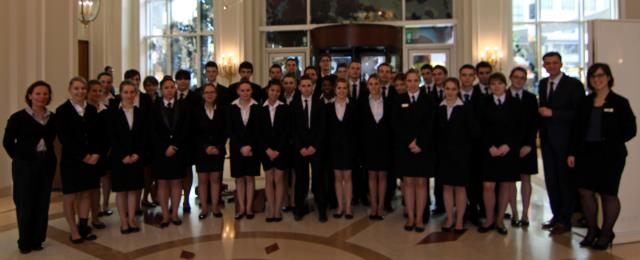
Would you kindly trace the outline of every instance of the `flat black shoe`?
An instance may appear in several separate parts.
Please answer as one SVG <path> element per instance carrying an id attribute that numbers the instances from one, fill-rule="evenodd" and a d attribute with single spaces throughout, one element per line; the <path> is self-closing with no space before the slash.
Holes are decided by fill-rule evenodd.
<path id="1" fill-rule="evenodd" d="M 93 223 L 91 224 L 94 228 L 99 229 L 105 229 L 106 227 L 107 226 L 103 223 Z"/>
<path id="2" fill-rule="evenodd" d="M 344 213 L 335 213 L 334 212 L 333 217 L 337 219 L 342 218 L 343 214 Z"/>
<path id="3" fill-rule="evenodd" d="M 507 231 L 506 227 L 497 227 L 495 228 L 497 232 L 498 233 L 502 235 L 507 235 L 508 233 L 508 229 Z"/>
<path id="4" fill-rule="evenodd" d="M 413 231 L 415 227 L 412 225 L 405 225 L 404 228 L 405 231 Z"/>
<path id="5" fill-rule="evenodd" d="M 171 220 L 171 223 L 177 226 L 181 225 L 182 224 L 182 220 Z"/>
<path id="6" fill-rule="evenodd" d="M 208 214 L 204 213 L 200 213 L 202 214 L 199 214 L 198 218 L 201 220 L 203 220 L 207 218 Z"/>
<path id="7" fill-rule="evenodd" d="M 216 218 L 220 218 L 224 215 L 220 212 L 216 213 L 213 213 L 213 216 Z"/>
<path id="8" fill-rule="evenodd" d="M 249 214 L 247 212 L 246 217 L 249 221 L 250 220 L 254 218 L 255 216 L 253 213 Z"/>
<path id="9" fill-rule="evenodd" d="M 354 218 L 355 217 L 351 214 L 347 214 L 349 213 L 345 214 L 345 219 L 350 220 Z"/>
<path id="10" fill-rule="evenodd" d="M 168 227 L 170 222 L 166 222 L 164 223 L 160 223 L 160 228 L 164 228 Z"/>
<path id="11" fill-rule="evenodd" d="M 84 242 L 84 238 L 80 237 L 82 238 L 77 239 L 73 239 L 72 236 L 69 236 L 69 240 L 74 244 L 79 244 Z"/>
<path id="12" fill-rule="evenodd" d="M 486 233 L 494 229 L 495 228 L 495 224 L 491 224 L 491 225 L 484 227 L 486 226 L 482 226 L 478 227 L 477 231 L 480 233 Z"/>
<path id="13" fill-rule="evenodd" d="M 131 229 L 129 228 L 125 229 L 122 229 L 120 230 L 121 234 L 126 235 L 126 234 L 130 234 L 131 233 Z"/>
<path id="14" fill-rule="evenodd" d="M 514 219 L 513 219 L 509 222 L 511 222 L 511 226 L 514 227 L 521 227 L 521 222 Z"/>
<path id="15" fill-rule="evenodd" d="M 414 229 L 415 232 L 417 233 L 421 233 L 425 231 L 425 227 L 417 227 L 417 225 Z"/>
<path id="16" fill-rule="evenodd" d="M 239 220 L 240 220 L 245 217 L 244 213 L 237 213 L 234 217 L 234 219 Z"/>
<path id="17" fill-rule="evenodd" d="M 19 252 L 22 254 L 27 254 L 31 253 L 32 249 L 19 249 Z"/>
<path id="18" fill-rule="evenodd" d="M 129 229 L 130 233 L 136 233 L 140 232 L 141 228 L 140 230 L 140 227 L 130 227 Z"/>
<path id="19" fill-rule="evenodd" d="M 33 245 L 31 248 L 31 250 L 36 251 L 40 251 L 44 249 L 42 245 L 43 244 L 36 244 L 38 245 Z"/>

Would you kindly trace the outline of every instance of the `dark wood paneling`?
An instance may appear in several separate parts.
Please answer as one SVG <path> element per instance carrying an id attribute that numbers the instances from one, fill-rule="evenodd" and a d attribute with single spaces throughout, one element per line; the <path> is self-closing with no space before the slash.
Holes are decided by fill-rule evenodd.
<path id="1" fill-rule="evenodd" d="M 78 40 L 78 75 L 84 77 L 85 79 L 89 79 L 89 41 L 82 40 Z"/>

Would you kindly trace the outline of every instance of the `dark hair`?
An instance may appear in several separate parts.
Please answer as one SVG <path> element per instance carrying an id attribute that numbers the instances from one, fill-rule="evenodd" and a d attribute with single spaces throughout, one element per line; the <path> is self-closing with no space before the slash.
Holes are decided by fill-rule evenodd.
<path id="1" fill-rule="evenodd" d="M 420 74 L 418 71 L 412 68 L 413 69 L 409 69 L 405 74 L 405 81 L 406 79 L 407 78 L 409 74 L 416 74 L 418 77 L 419 79 L 421 75 Z"/>
<path id="2" fill-rule="evenodd" d="M 281 81 L 279 80 L 269 80 L 269 83 L 268 81 L 266 88 L 265 86 L 265 91 L 269 92 L 267 91 L 273 86 L 279 86 L 281 89 L 281 91 L 283 87 Z"/>
<path id="3" fill-rule="evenodd" d="M 496 72 L 492 74 L 491 74 L 489 78 L 489 83 L 493 82 L 494 81 L 499 81 L 506 85 L 507 84 L 507 80 L 504 74 L 500 72 Z"/>
<path id="4" fill-rule="evenodd" d="M 402 73 L 397 73 L 399 74 L 396 74 L 393 80 L 394 82 L 399 80 L 400 81 L 405 81 L 406 79 L 406 74 Z"/>
<path id="5" fill-rule="evenodd" d="M 386 63 L 380 63 L 382 64 L 378 65 L 377 69 L 378 71 L 381 67 L 385 66 L 389 68 L 391 70 L 393 70 L 390 64 L 385 62 Z"/>
<path id="6" fill-rule="evenodd" d="M 298 64 L 298 60 L 294 58 L 288 58 L 285 63 L 285 64 L 290 61 L 294 61 L 296 64 L 297 65 Z"/>
<path id="7" fill-rule="evenodd" d="M 608 83 L 608 87 L 611 88 L 614 86 L 614 78 L 612 74 L 611 70 L 608 64 L 604 63 L 594 63 L 594 64 L 590 66 L 587 72 L 587 86 L 589 90 L 593 91 L 594 89 L 590 82 L 590 80 L 596 73 L 598 69 L 601 69 L 605 75 L 609 77 Z"/>
<path id="8" fill-rule="evenodd" d="M 253 64 L 251 62 L 247 61 L 243 61 L 242 64 L 241 62 L 238 68 L 238 72 L 239 71 L 243 69 L 247 69 L 251 70 L 252 73 L 254 71 Z"/>
<path id="9" fill-rule="evenodd" d="M 240 80 L 239 84 L 238 82 L 238 86 L 236 90 L 236 91 L 239 90 L 242 85 L 249 85 L 249 88 L 252 92 L 253 90 L 253 89 L 250 81 L 246 80 Z"/>
<path id="10" fill-rule="evenodd" d="M 159 84 L 158 80 L 155 77 L 151 76 L 147 76 L 143 81 L 143 86 L 150 84 L 153 85 L 158 86 Z"/>
<path id="11" fill-rule="evenodd" d="M 433 69 L 433 67 L 429 64 L 425 64 L 421 66 L 420 71 L 421 71 L 426 69 L 432 71 Z"/>
<path id="12" fill-rule="evenodd" d="M 280 65 L 276 64 L 272 64 L 269 69 L 269 71 L 272 69 L 276 68 L 282 71 L 282 67 Z"/>
<path id="13" fill-rule="evenodd" d="M 49 94 L 49 99 L 45 105 L 49 105 L 51 101 L 52 97 L 52 90 L 50 84 L 44 81 L 40 80 L 31 84 L 27 89 L 25 96 L 25 100 L 29 107 L 33 106 L 31 100 L 29 100 L 29 95 L 31 95 L 35 89 L 36 88 L 40 86 L 43 86 L 48 90 Z"/>
<path id="14" fill-rule="evenodd" d="M 328 57 L 330 61 L 331 59 L 332 58 L 330 54 L 325 52 L 326 53 L 321 53 L 318 58 L 318 62 L 319 61 L 323 59 L 321 58 Z"/>
<path id="15" fill-rule="evenodd" d="M 133 79 L 136 76 L 140 77 L 140 72 L 134 69 L 128 69 L 124 74 L 124 79 L 127 80 Z"/>
<path id="16" fill-rule="evenodd" d="M 509 75 L 509 78 L 511 78 L 516 71 L 519 71 L 524 73 L 526 78 L 527 74 L 527 70 L 522 67 L 518 66 L 516 67 L 514 67 L 511 71 Z"/>
<path id="17" fill-rule="evenodd" d="M 442 70 L 446 76 L 447 74 L 448 76 L 448 72 L 447 68 L 441 65 L 435 65 L 437 66 L 433 67 L 433 71 L 438 70 Z"/>
<path id="18" fill-rule="evenodd" d="M 370 77 L 367 80 L 367 84 L 370 80 L 374 79 L 379 81 L 380 83 L 380 78 L 378 74 L 376 73 L 374 73 L 368 76 Z"/>
<path id="19" fill-rule="evenodd" d="M 303 75 L 299 80 L 298 82 L 300 83 L 301 82 L 304 80 L 308 80 L 312 82 L 313 84 L 313 81 L 309 76 L 305 75 Z"/>
<path id="20" fill-rule="evenodd" d="M 463 71 L 462 70 L 466 69 L 470 69 L 475 71 L 476 70 L 474 66 L 470 64 L 464 64 L 464 65 L 460 67 L 459 72 L 459 73 Z"/>
<path id="21" fill-rule="evenodd" d="M 207 67 L 208 69 L 209 67 L 218 69 L 218 66 L 216 62 L 214 61 L 208 61 L 205 65 L 205 71 Z"/>
<path id="22" fill-rule="evenodd" d="M 133 86 L 135 91 L 137 92 L 136 86 L 134 84 L 131 80 L 125 80 L 121 82 L 119 86 L 119 92 L 122 93 L 123 89 L 123 87 L 128 85 Z"/>
<path id="23" fill-rule="evenodd" d="M 97 80 L 89 80 L 87 83 L 87 90 L 92 90 L 90 89 L 94 86 L 97 86 L 102 87 L 101 83 Z"/>
<path id="24" fill-rule="evenodd" d="M 304 69 L 304 73 L 302 74 L 306 74 L 306 71 L 312 69 L 310 70 L 314 70 L 316 73 L 317 75 L 317 69 L 313 66 L 308 66 Z"/>
<path id="25" fill-rule="evenodd" d="M 355 58 L 353 59 L 352 59 L 349 65 L 349 66 L 354 63 L 356 63 L 361 64 L 361 60 L 356 58 Z"/>
<path id="26" fill-rule="evenodd" d="M 175 85 L 175 81 L 171 76 L 165 75 L 167 76 L 164 76 L 162 80 L 161 80 L 159 85 L 160 85 L 161 88 L 164 84 L 165 83 L 169 81 L 173 82 Z"/>
<path id="27" fill-rule="evenodd" d="M 108 65 L 104 67 L 103 72 L 105 72 L 110 74 L 110 70 L 114 69 L 111 67 L 113 66 Z"/>
<path id="28" fill-rule="evenodd" d="M 477 63 L 475 67 L 476 72 L 480 70 L 482 68 L 489 68 L 492 72 L 493 70 L 493 68 L 491 64 L 485 61 L 480 61 L 482 62 Z"/>
<path id="29" fill-rule="evenodd" d="M 283 82 L 285 78 L 293 78 L 297 83 L 297 79 L 295 74 L 291 73 L 287 73 L 283 76 L 282 80 Z"/>
<path id="30" fill-rule="evenodd" d="M 112 78 L 113 80 L 113 75 L 110 73 L 106 72 L 103 72 L 99 73 L 96 79 L 98 79 L 98 80 L 103 76 L 108 76 Z"/>
<path id="31" fill-rule="evenodd" d="M 443 87 L 444 85 L 445 87 L 448 82 L 453 82 L 459 90 L 460 88 L 460 80 L 457 80 L 459 79 L 452 77 L 447 78 L 443 83 Z"/>
<path id="32" fill-rule="evenodd" d="M 349 84 L 347 80 L 343 78 L 338 78 L 335 83 L 334 86 L 337 86 L 339 82 L 340 83 L 345 83 L 347 86 L 347 88 Z"/>
<path id="33" fill-rule="evenodd" d="M 176 72 L 175 77 L 176 80 L 190 80 L 191 78 L 191 73 L 189 71 L 182 69 L 181 69 Z"/>
<path id="34" fill-rule="evenodd" d="M 336 68 L 336 70 L 339 68 L 343 68 L 347 69 L 348 67 L 346 63 L 339 63 Z"/>
<path id="35" fill-rule="evenodd" d="M 558 52 L 549 52 L 545 54 L 544 54 L 542 58 L 542 60 L 543 60 L 549 57 L 554 57 L 554 56 L 559 58 L 560 62 L 562 62 L 562 57 L 560 53 Z"/>

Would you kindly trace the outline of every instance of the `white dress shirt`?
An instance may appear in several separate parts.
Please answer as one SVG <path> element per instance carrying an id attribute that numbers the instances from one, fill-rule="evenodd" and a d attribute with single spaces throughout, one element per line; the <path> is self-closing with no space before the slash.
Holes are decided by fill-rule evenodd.
<path id="1" fill-rule="evenodd" d="M 207 115 L 207 116 L 210 120 L 213 119 L 215 113 L 216 105 L 215 105 L 211 108 L 205 104 L 204 107 L 205 107 L 205 111 Z"/>
<path id="2" fill-rule="evenodd" d="M 50 111 L 45 108 L 45 112 L 43 116 L 42 117 L 38 117 L 33 109 L 29 106 L 28 105 L 25 109 L 26 112 L 33 117 L 36 121 L 42 125 L 46 125 L 49 120 L 51 113 Z M 39 152 L 43 152 L 47 151 L 46 144 L 43 138 L 41 138 L 38 143 L 36 147 L 36 151 Z"/>
<path id="3" fill-rule="evenodd" d="M 334 104 L 336 112 L 336 115 L 339 121 L 343 121 L 346 108 L 347 104 L 349 103 L 349 99 L 347 99 L 343 102 L 341 102 L 335 101 Z"/>
<path id="4" fill-rule="evenodd" d="M 506 94 L 501 95 L 503 96 L 497 96 L 493 95 L 493 98 L 496 105 L 503 105 L 505 104 Z"/>
<path id="5" fill-rule="evenodd" d="M 464 105 L 463 101 L 459 98 L 458 98 L 455 103 L 451 106 L 448 104 L 446 99 L 441 102 L 440 105 L 441 106 L 446 106 L 447 112 L 447 120 L 449 120 L 451 116 L 453 109 L 457 106 L 462 106 Z"/>
<path id="6" fill-rule="evenodd" d="M 301 98 L 303 110 L 304 111 L 305 106 L 305 102 L 308 107 L 307 122 L 307 127 L 310 128 L 311 126 L 311 120 L 312 102 L 312 96 L 307 97 L 301 96 Z"/>
<path id="7" fill-rule="evenodd" d="M 369 99 L 369 105 L 373 116 L 376 123 L 379 123 L 382 118 L 384 114 L 384 102 L 381 96 L 378 100 L 375 100 L 370 94 Z"/>
<path id="8" fill-rule="evenodd" d="M 252 98 L 250 102 L 248 105 L 244 106 L 240 104 L 240 100 L 239 98 L 232 102 L 232 105 L 235 105 L 239 107 L 241 111 L 241 115 L 243 123 L 245 126 L 247 125 L 251 110 L 251 106 L 258 103 L 254 100 Z"/>
<path id="9" fill-rule="evenodd" d="M 272 105 L 267 101 L 264 102 L 263 107 L 268 107 L 270 115 L 271 122 L 271 126 L 273 127 L 275 119 L 275 114 L 278 106 L 280 105 L 284 105 L 285 104 L 278 100 L 274 105 Z"/>
<path id="10" fill-rule="evenodd" d="M 122 105 L 122 103 L 120 103 L 119 108 L 123 110 L 125 114 L 126 119 L 129 126 L 129 130 L 131 130 L 133 128 L 134 116 L 134 108 L 124 108 Z"/>
<path id="11" fill-rule="evenodd" d="M 87 104 L 86 101 L 83 101 L 82 104 L 77 104 L 71 100 L 70 100 L 74 108 L 78 114 L 82 117 L 84 117 L 84 113 L 86 109 Z"/>

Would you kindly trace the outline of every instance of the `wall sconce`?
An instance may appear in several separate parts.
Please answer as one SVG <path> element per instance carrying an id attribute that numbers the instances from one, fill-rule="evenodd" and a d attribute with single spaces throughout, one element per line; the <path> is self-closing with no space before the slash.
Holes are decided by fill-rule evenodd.
<path id="1" fill-rule="evenodd" d="M 237 73 L 237 67 L 236 62 L 232 55 L 223 55 L 222 57 L 221 70 L 221 75 L 226 79 L 227 79 L 228 83 L 231 84 L 233 79 Z"/>
<path id="2" fill-rule="evenodd" d="M 500 62 L 503 57 L 503 55 L 501 51 L 496 47 L 491 48 L 487 47 L 480 57 L 481 61 L 485 61 L 492 65 L 495 71 L 499 71 L 501 70 L 500 66 Z"/>
<path id="3" fill-rule="evenodd" d="M 99 13 L 100 9 L 100 0 L 78 0 L 78 6 L 79 18 L 80 22 L 84 24 L 86 26 L 88 26 L 88 24 L 96 19 Z"/>

